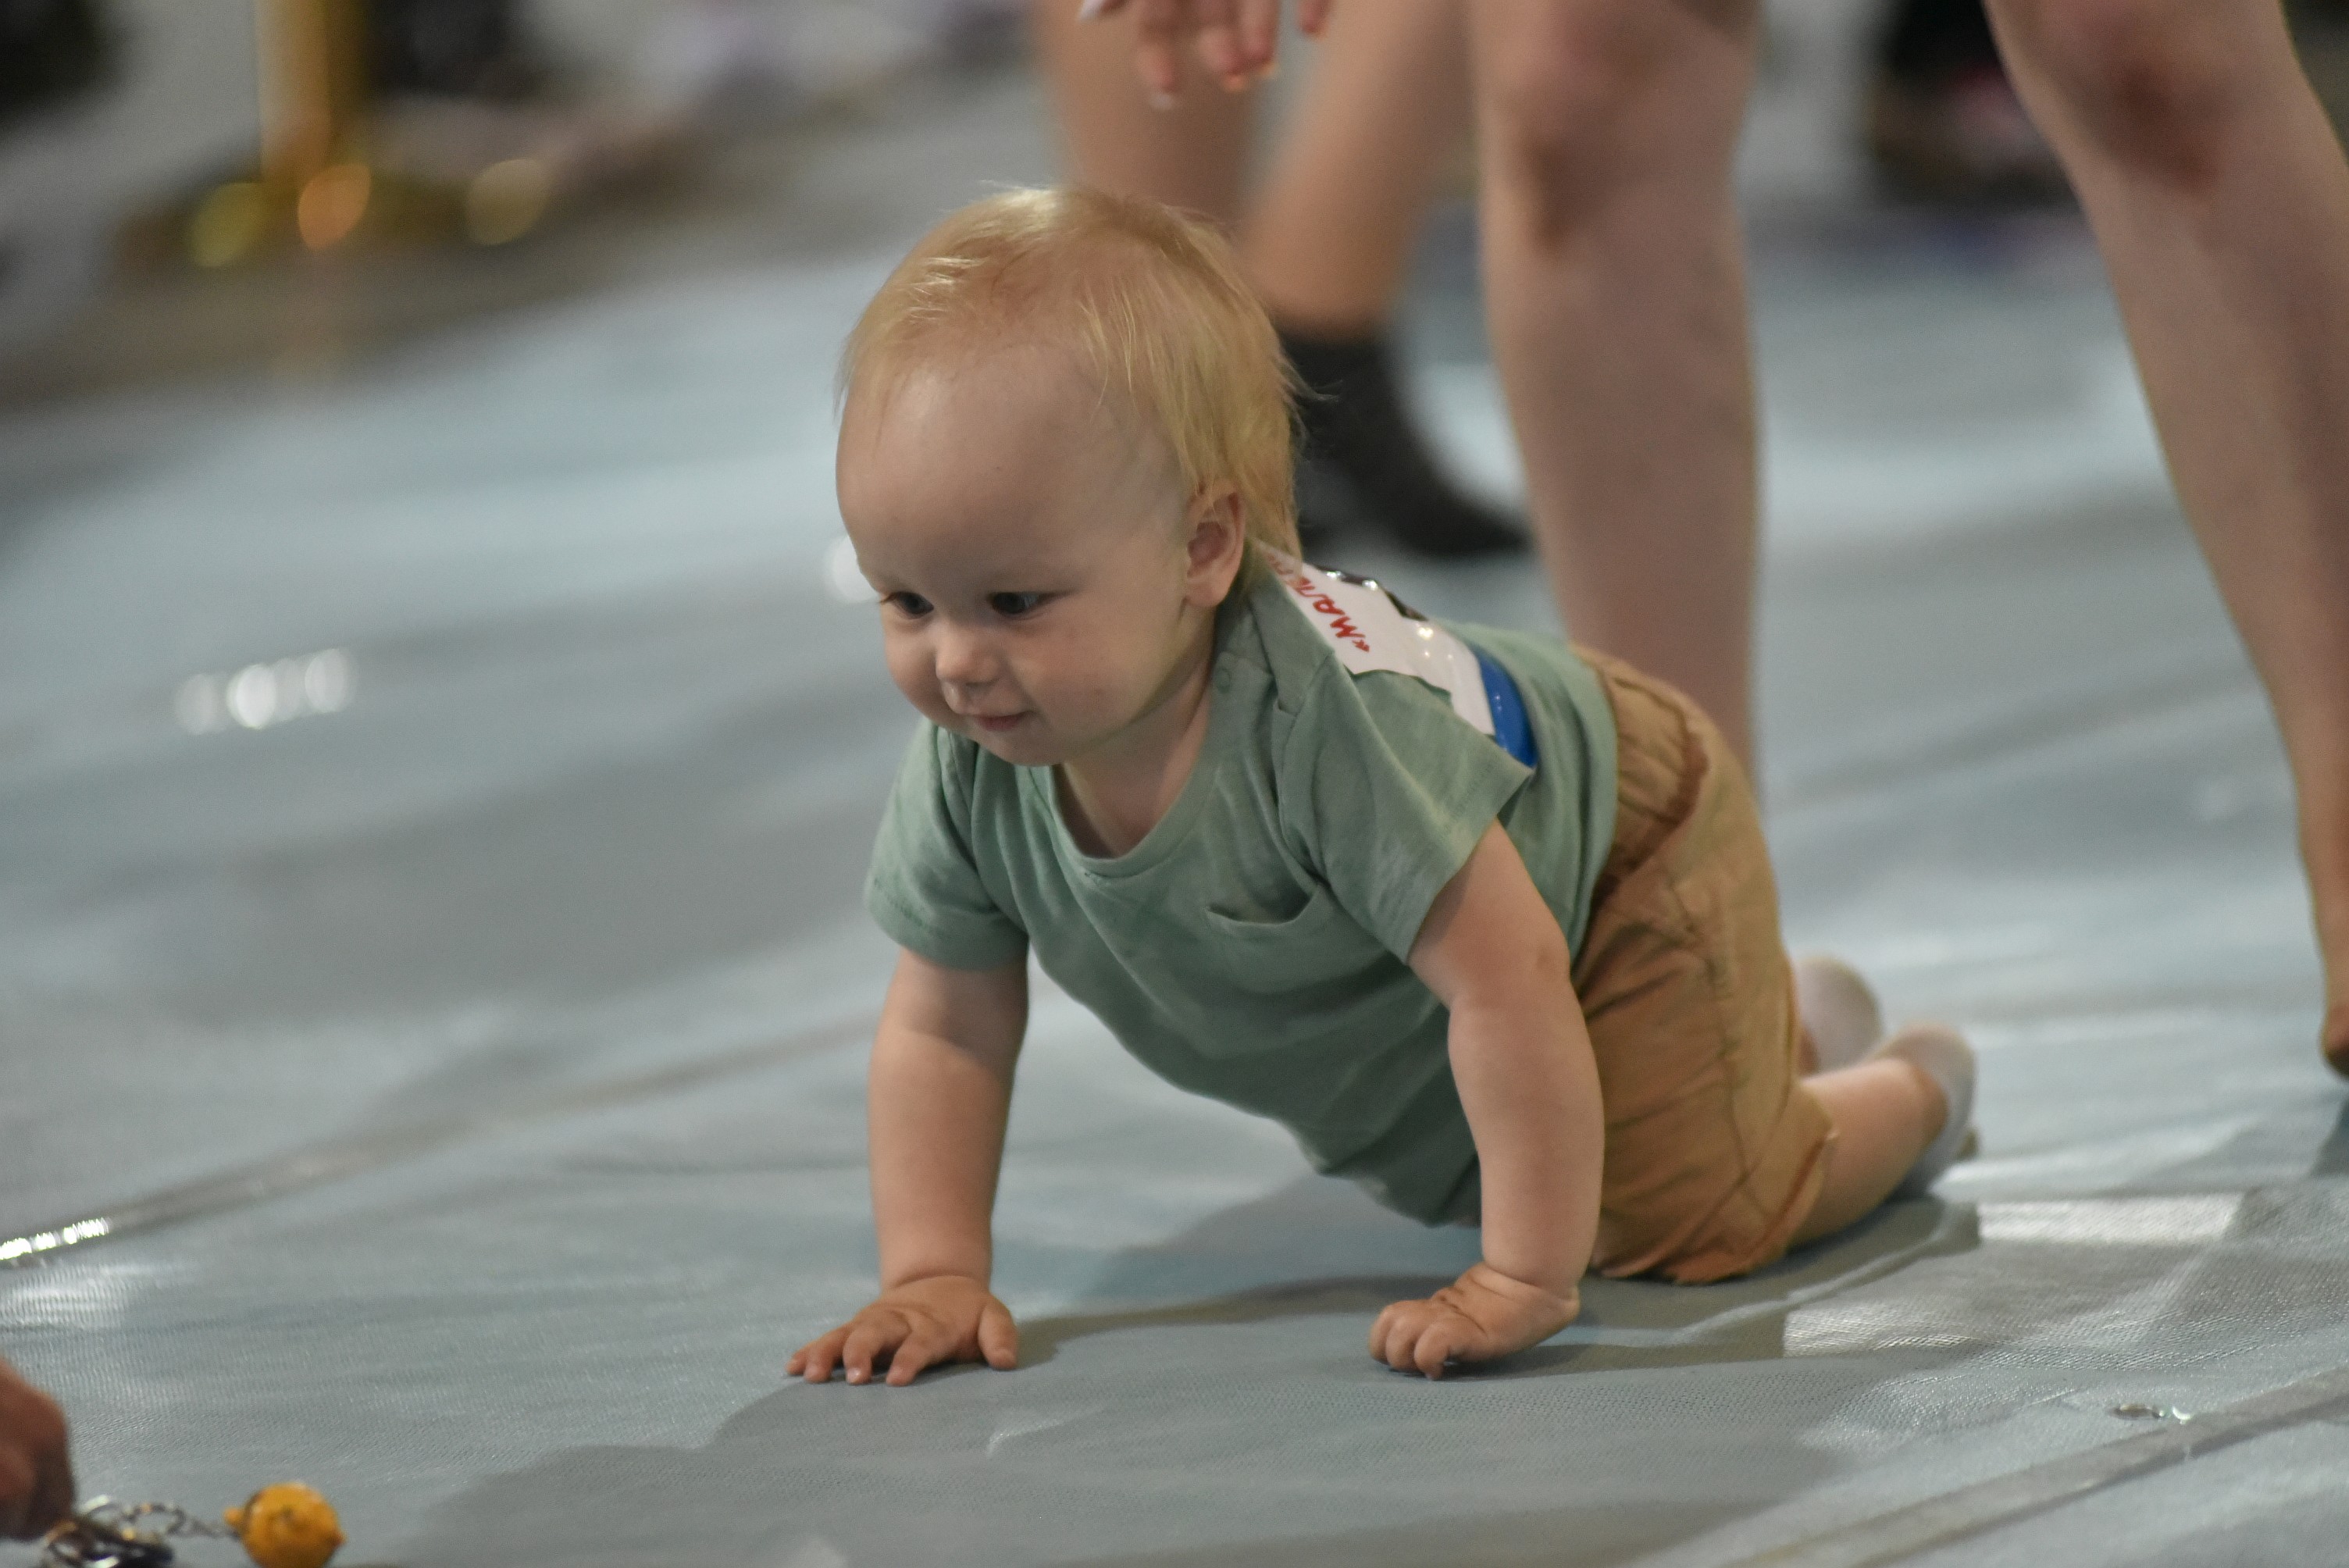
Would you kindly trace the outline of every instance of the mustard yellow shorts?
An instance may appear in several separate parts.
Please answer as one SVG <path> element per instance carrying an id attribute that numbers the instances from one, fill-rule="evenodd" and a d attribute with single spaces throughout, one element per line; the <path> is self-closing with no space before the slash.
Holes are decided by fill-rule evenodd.
<path id="1" fill-rule="evenodd" d="M 1779 1259 L 1819 1196 L 1832 1130 L 1821 1107 L 1799 1084 L 1814 1057 L 1798 1018 L 1758 808 L 1741 766 L 1713 723 L 1677 690 L 1601 655 L 1578 650 L 1601 676 L 1619 731 L 1618 812 L 1613 846 L 1596 888 L 1592 916 L 1572 975 L 1595 1050 L 1606 1115 L 1605 1168 L 1595 1268 L 1613 1277 L 1651 1274 L 1691 1284 L 1735 1276 Z"/>

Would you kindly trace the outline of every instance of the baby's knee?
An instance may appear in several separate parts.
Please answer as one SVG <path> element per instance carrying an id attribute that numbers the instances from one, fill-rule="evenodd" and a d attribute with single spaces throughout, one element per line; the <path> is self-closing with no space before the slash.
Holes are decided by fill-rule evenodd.
<path id="1" fill-rule="evenodd" d="M 1753 65 L 1756 10 L 1751 0 L 1672 5 L 1651 0 L 1550 0 L 1491 7 L 1479 20 L 1479 75 L 1485 129 L 1500 178 L 1529 194 L 1546 230 L 1567 230 L 1609 192 L 1649 180 L 1684 178 L 1708 162 L 1726 176 Z"/>
<path id="2" fill-rule="evenodd" d="M 2279 50 L 2289 68 L 2290 49 L 2272 0 L 1989 0 L 2002 42 L 2019 71 L 2048 82 L 2063 100 L 2059 109 L 2106 157 L 2185 183 L 2201 183 L 2213 173 L 2234 117 L 2251 102 Z"/>

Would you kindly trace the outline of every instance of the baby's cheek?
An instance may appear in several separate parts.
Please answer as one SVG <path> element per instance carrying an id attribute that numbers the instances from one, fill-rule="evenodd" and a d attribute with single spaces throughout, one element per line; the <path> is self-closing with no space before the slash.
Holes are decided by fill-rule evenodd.
<path id="1" fill-rule="evenodd" d="M 925 716 L 938 723 L 950 717 L 926 648 L 903 639 L 892 637 L 885 645 L 885 659 L 892 680 L 903 696 Z"/>
<path id="2" fill-rule="evenodd" d="M 1056 683 L 1050 702 L 1040 705 L 1054 717 L 1056 725 L 1075 731 L 1097 734 L 1120 727 L 1133 717 L 1123 709 L 1131 705 L 1123 702 L 1123 683 L 1110 677 L 1099 667 L 1078 674 L 1072 674 Z"/>
<path id="3" fill-rule="evenodd" d="M 1061 685 L 1067 700 L 1097 715 L 1109 716 L 1118 709 L 1144 702 L 1164 676 L 1153 650 L 1129 633 L 1096 640 L 1061 663 Z"/>
<path id="4" fill-rule="evenodd" d="M 1081 622 L 1074 620 L 1028 639 L 1011 654 L 1009 674 L 1026 701 L 1045 716 L 1051 728 L 1071 743 L 1081 744 L 1115 731 L 1133 720 L 1164 673 L 1154 669 L 1147 647 L 1139 647 L 1129 625 L 1095 617 Z"/>

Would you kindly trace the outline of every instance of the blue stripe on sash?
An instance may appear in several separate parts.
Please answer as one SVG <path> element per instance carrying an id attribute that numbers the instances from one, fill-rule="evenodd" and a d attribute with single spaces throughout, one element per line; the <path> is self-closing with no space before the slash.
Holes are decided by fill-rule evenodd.
<path id="1" fill-rule="evenodd" d="M 1495 724 L 1495 739 L 1506 752 L 1528 768 L 1538 768 L 1538 753 L 1532 736 L 1528 717 L 1516 684 L 1505 668 L 1485 652 L 1471 645 L 1481 670 Z"/>

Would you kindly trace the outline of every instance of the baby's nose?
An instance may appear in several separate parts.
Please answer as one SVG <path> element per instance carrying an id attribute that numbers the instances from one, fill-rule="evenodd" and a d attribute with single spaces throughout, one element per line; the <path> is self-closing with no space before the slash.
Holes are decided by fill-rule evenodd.
<path id="1" fill-rule="evenodd" d="M 984 639 L 949 631 L 937 639 L 935 671 L 942 684 L 962 687 L 984 686 L 997 676 L 996 662 Z"/>

